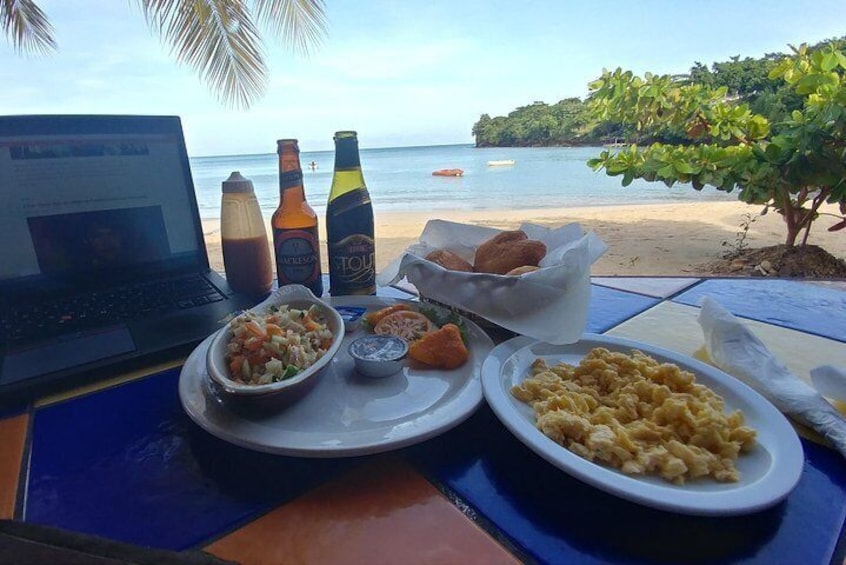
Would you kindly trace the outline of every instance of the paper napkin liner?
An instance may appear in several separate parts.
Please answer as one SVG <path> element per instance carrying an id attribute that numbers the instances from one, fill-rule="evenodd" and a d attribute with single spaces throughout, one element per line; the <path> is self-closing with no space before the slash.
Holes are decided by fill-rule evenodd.
<path id="1" fill-rule="evenodd" d="M 512 276 L 475 272 L 470 273 L 448 270 L 424 258 L 435 249 L 448 249 L 472 263 L 477 246 L 502 231 L 495 228 L 430 219 L 418 241 L 390 263 L 376 278 L 380 287 L 395 284 L 404 277 L 415 286 L 422 297 L 471 313 L 510 331 L 553 344 L 573 343 L 579 340 L 586 324 L 590 294 L 590 265 L 608 249 L 598 236 L 592 232 L 585 233 L 578 224 L 568 224 L 554 229 L 526 222 L 519 227 L 532 239 L 542 241 L 547 247 L 547 254 L 541 261 L 539 270 L 520 276 Z"/>

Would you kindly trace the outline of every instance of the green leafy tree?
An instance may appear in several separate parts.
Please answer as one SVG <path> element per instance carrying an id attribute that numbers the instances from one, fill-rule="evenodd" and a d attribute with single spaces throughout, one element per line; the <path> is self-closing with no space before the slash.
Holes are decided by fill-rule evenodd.
<path id="1" fill-rule="evenodd" d="M 193 69 L 225 105 L 247 108 L 263 95 L 267 86 L 268 70 L 265 62 L 264 45 L 259 28 L 298 53 L 307 53 L 322 40 L 325 32 L 324 0 L 135 0 L 149 26 L 171 49 L 171 53 L 177 60 Z M 34 0 L 0 0 L 0 26 L 15 49 L 22 53 L 45 55 L 58 49 L 49 19 Z"/>
<path id="2" fill-rule="evenodd" d="M 784 82 L 802 101 L 801 109 L 793 110 L 785 121 L 773 128 L 767 118 L 752 111 L 747 103 L 729 95 L 727 86 L 714 87 L 674 77 L 646 74 L 643 79 L 623 70 L 607 71 L 590 85 L 591 92 L 588 102 L 591 115 L 598 120 L 615 122 L 633 127 L 639 137 L 672 130 L 685 133 L 685 144 L 653 143 L 643 148 L 635 144 L 620 152 L 605 151 L 587 163 L 596 170 L 604 169 L 608 175 L 621 175 L 623 185 L 627 186 L 636 178 L 663 182 L 670 187 L 677 183 L 690 183 L 697 191 L 708 185 L 727 192 L 737 191 L 740 201 L 764 206 L 781 214 L 786 224 L 786 244 L 806 243 L 813 223 L 819 216 L 822 203 L 839 204 L 840 221 L 829 229 L 836 230 L 846 227 L 846 86 L 846 56 L 833 43 L 818 50 L 803 45 L 768 70 L 768 80 Z"/>
<path id="3" fill-rule="evenodd" d="M 586 111 L 586 106 L 580 98 L 573 97 L 562 100 L 555 104 L 551 109 L 557 121 L 557 127 L 552 133 L 552 142 L 558 144 L 575 141 L 586 136 L 590 131 L 588 127 L 589 121 Z"/>
<path id="4" fill-rule="evenodd" d="M 741 100 L 749 104 L 750 110 L 767 118 L 775 131 L 783 121 L 787 119 L 791 111 L 802 108 L 803 99 L 794 93 L 790 86 L 782 81 L 774 81 L 769 78 L 769 73 L 788 55 L 783 53 L 773 53 L 757 59 L 749 57 L 741 59 L 738 55 L 725 62 L 714 63 L 710 69 L 697 62 L 691 69 L 689 76 L 690 82 L 704 85 L 711 88 L 726 87 L 728 96 Z"/>
<path id="5" fill-rule="evenodd" d="M 530 105 L 519 107 L 505 116 L 499 116 L 492 118 L 487 114 L 483 114 L 473 127 L 472 132 L 476 139 L 476 145 L 480 147 L 491 146 L 540 146 L 597 143 L 602 141 L 598 138 L 590 138 L 591 129 L 588 125 L 590 121 L 584 103 L 578 98 L 567 98 L 551 106 L 539 101 Z"/>

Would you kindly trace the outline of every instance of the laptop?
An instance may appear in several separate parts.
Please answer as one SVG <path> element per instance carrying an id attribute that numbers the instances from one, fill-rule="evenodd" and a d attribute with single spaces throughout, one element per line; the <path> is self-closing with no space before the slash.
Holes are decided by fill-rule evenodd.
<path id="1" fill-rule="evenodd" d="M 185 354 L 224 324 L 232 313 L 251 306 L 256 302 L 231 291 L 223 278 L 210 269 L 180 118 L 171 116 L 43 115 L 0 117 L 0 254 L 0 402 L 22 399 Z"/>

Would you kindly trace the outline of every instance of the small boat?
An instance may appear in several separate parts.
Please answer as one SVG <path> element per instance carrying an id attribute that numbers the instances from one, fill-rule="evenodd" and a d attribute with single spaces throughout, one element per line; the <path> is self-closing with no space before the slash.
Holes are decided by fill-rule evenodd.
<path id="1" fill-rule="evenodd" d="M 620 139 L 615 137 L 613 142 L 604 143 L 603 146 L 605 148 L 618 148 L 625 147 L 629 144 L 624 141 L 620 141 Z"/>
<path id="2" fill-rule="evenodd" d="M 443 169 L 434 171 L 431 175 L 438 176 L 459 177 L 463 176 L 464 172 L 461 168 L 454 168 L 452 169 Z"/>
<path id="3" fill-rule="evenodd" d="M 513 159 L 507 159 L 505 160 L 496 160 L 488 161 L 487 164 L 489 166 L 510 166 L 515 164 L 515 160 Z"/>

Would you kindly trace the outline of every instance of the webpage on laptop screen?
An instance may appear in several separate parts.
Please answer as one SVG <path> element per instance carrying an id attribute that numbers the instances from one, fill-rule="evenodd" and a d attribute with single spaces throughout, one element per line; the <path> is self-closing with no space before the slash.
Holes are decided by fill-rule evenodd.
<path id="1" fill-rule="evenodd" d="M 5 204 L 0 211 L 0 220 L 9 242 L 0 249 L 0 281 L 33 276 L 51 277 L 127 267 L 197 253 L 199 248 L 192 212 L 191 187 L 187 187 L 180 151 L 180 140 L 175 136 L 155 134 L 77 136 L 34 136 L 16 139 L 0 139 L 0 197 Z"/>

